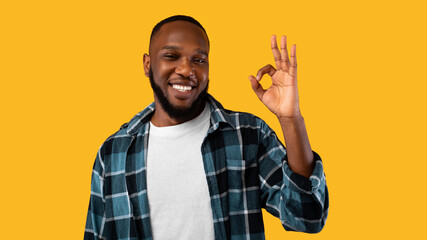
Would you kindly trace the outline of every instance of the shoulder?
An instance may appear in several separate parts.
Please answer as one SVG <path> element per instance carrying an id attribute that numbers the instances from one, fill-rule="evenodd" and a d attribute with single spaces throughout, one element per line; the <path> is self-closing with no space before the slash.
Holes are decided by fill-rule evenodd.
<path id="1" fill-rule="evenodd" d="M 126 142 L 130 142 L 131 136 L 127 134 L 126 129 L 127 128 L 121 128 L 121 129 L 117 131 L 113 134 L 108 137 L 103 143 L 99 149 L 99 156 L 103 158 L 105 160 L 109 159 L 109 156 L 113 153 L 119 153 L 125 151 L 126 151 L 127 147 Z"/>
<path id="2" fill-rule="evenodd" d="M 234 123 L 235 125 L 239 127 L 252 126 L 259 126 L 266 125 L 266 123 L 259 117 L 251 113 L 246 112 L 236 111 L 225 109 L 224 108 L 224 112 L 229 116 L 230 121 Z"/>
<path id="3" fill-rule="evenodd" d="M 143 110 L 138 113 L 127 122 L 121 125 L 121 127 L 114 133 L 107 138 L 101 146 L 99 150 L 99 155 L 107 160 L 112 153 L 121 153 L 126 152 L 130 145 L 134 137 L 141 134 L 145 127 L 149 122 L 151 115 L 154 111 L 154 104 L 151 104 Z"/>
<path id="4" fill-rule="evenodd" d="M 264 128 L 269 126 L 259 117 L 247 112 L 236 111 L 224 108 L 216 99 L 209 95 L 209 99 L 208 103 L 210 104 L 211 110 L 211 118 L 214 125 L 217 123 L 225 123 L 229 125 L 235 129 L 248 128 Z"/>
<path id="5" fill-rule="evenodd" d="M 234 126 L 235 130 L 242 129 L 256 129 L 262 134 L 272 131 L 271 129 L 265 121 L 261 118 L 251 113 L 238 111 L 228 110 L 230 109 L 224 109 L 224 113 L 225 117 L 224 117 L 230 125 Z"/>
<path id="6" fill-rule="evenodd" d="M 234 139 L 233 137 L 237 136 L 239 140 L 243 142 L 243 145 L 262 145 L 264 141 L 271 139 L 271 141 L 278 139 L 275 132 L 270 128 L 264 120 L 257 116 L 251 113 L 238 111 L 234 111 L 229 109 L 222 108 L 219 113 L 216 112 L 212 113 L 213 119 L 222 117 L 223 121 L 219 120 L 218 123 L 219 123 L 217 129 L 213 123 L 213 129 L 219 131 L 224 138 Z M 211 121 L 215 124 L 216 120 Z"/>

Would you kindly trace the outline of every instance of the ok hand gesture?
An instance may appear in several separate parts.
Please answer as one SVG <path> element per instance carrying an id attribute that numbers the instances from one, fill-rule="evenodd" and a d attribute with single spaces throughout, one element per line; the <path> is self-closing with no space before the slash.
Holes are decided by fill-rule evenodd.
<path id="1" fill-rule="evenodd" d="M 252 87 L 252 88 L 258 97 L 268 109 L 276 115 L 279 119 L 284 118 L 291 118 L 300 116 L 299 102 L 299 98 L 297 84 L 297 74 L 296 51 L 296 45 L 293 45 L 291 49 L 290 59 L 289 60 L 286 40 L 286 36 L 282 36 L 281 41 L 281 48 L 279 52 L 276 37 L 274 34 L 271 39 L 271 47 L 275 62 L 276 68 L 269 64 L 259 70 L 256 77 L 252 76 L 249 77 Z M 266 73 L 272 78 L 272 84 L 268 89 L 264 89 L 259 82 Z"/>

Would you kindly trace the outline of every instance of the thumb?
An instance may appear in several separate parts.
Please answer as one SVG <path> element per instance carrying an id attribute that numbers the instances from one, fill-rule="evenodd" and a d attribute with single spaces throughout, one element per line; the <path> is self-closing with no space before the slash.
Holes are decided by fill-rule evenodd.
<path id="1" fill-rule="evenodd" d="M 251 83 L 251 86 L 253 90 L 260 100 L 263 96 L 266 91 L 257 80 L 253 75 L 249 76 L 249 79 Z"/>

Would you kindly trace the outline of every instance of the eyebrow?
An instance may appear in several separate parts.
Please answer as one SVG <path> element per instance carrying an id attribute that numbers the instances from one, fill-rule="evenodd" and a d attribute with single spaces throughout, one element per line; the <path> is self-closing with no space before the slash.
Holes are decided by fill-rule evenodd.
<path id="1" fill-rule="evenodd" d="M 166 45 L 161 48 L 161 50 L 181 50 L 182 48 L 182 47 L 171 45 Z M 208 56 L 208 53 L 204 50 L 200 48 L 197 48 L 196 51 L 197 53 L 202 54 L 206 56 Z"/>

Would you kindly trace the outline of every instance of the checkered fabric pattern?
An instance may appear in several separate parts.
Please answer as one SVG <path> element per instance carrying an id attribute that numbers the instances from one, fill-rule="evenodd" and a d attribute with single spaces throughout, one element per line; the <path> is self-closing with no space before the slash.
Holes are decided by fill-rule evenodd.
<path id="1" fill-rule="evenodd" d="M 324 226 L 328 212 L 328 194 L 322 162 L 319 156 L 314 152 L 316 164 L 313 175 L 308 179 L 291 171 L 287 163 L 286 150 L 277 138 L 276 134 L 260 119 L 250 114 L 226 110 L 209 94 L 207 101 L 211 110 L 210 128 L 201 148 L 205 172 L 210 194 L 214 225 L 215 239 L 265 239 L 261 208 L 278 217 L 286 230 L 314 233 L 320 231 Z M 120 130 L 108 138 L 99 149 L 93 169 L 90 201 L 84 239 L 119 239 L 123 240 L 152 239 L 146 184 L 146 159 L 149 129 L 149 121 L 154 110 L 154 103 L 139 113 L 128 123 L 123 125 Z"/>

